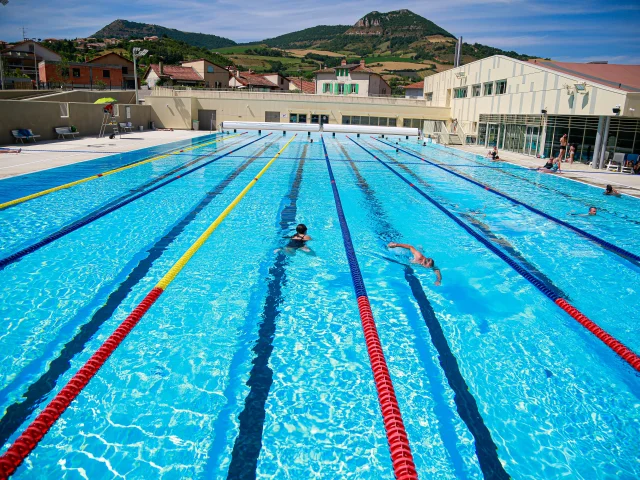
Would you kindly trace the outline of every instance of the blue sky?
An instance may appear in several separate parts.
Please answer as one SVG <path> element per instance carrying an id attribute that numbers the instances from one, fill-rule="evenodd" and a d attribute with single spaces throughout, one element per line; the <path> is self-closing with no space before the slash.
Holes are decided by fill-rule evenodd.
<path id="1" fill-rule="evenodd" d="M 611 63 L 640 63 L 640 2 L 631 0 L 612 1 L 486 0 L 427 0 L 392 3 L 375 0 L 363 0 L 310 2 L 283 0 L 134 0 L 85 1 L 57 2 L 37 0 L 9 0 L 8 6 L 0 6 L 0 40 L 14 40 L 23 38 L 19 27 L 26 26 L 29 38 L 71 38 L 88 36 L 117 18 L 161 25 L 182 30 L 214 34 L 230 38 L 238 42 L 258 40 L 321 24 L 352 24 L 369 11 L 407 8 L 431 20 L 456 35 L 463 35 L 465 40 L 562 61 L 607 60 Z"/>

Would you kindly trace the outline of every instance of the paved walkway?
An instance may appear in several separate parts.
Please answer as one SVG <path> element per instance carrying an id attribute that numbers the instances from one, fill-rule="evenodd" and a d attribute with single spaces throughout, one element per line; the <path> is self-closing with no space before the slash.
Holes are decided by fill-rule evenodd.
<path id="1" fill-rule="evenodd" d="M 611 184 L 614 188 L 623 193 L 640 198 L 640 175 L 631 175 L 605 171 L 592 168 L 588 165 L 577 163 L 569 164 L 563 162 L 562 167 L 563 172 L 560 176 L 604 188 L 607 184 Z M 546 160 L 502 150 L 499 157 L 506 162 L 526 167 L 538 167 L 543 166 Z M 473 145 L 468 145 L 456 148 L 477 154 L 486 155 L 489 149 L 484 147 L 480 147 Z"/>
<path id="2" fill-rule="evenodd" d="M 0 179 L 31 173 L 94 159 L 116 153 L 120 153 L 169 143 L 209 134 L 207 131 L 174 130 L 176 131 L 156 131 L 134 132 L 122 135 L 122 138 L 117 137 L 113 140 L 106 138 L 85 137 L 72 140 L 45 141 L 34 143 L 5 146 L 1 148 L 22 148 L 22 152 L 18 154 L 0 154 Z"/>

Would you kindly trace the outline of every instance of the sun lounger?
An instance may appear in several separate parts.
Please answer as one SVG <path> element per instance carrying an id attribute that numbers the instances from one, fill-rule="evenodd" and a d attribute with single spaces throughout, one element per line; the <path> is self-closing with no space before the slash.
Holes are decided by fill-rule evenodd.
<path id="1" fill-rule="evenodd" d="M 12 134 L 16 141 L 17 144 L 19 140 L 23 144 L 25 139 L 27 140 L 32 139 L 36 143 L 36 138 L 40 138 L 40 135 L 34 135 L 30 129 L 19 129 L 15 130 L 12 130 Z"/>
<path id="2" fill-rule="evenodd" d="M 616 172 L 620 171 L 620 170 L 624 164 L 624 160 L 625 154 L 623 153 L 615 153 L 613 157 L 606 166 L 606 170 L 609 171 L 616 171 Z"/>
<path id="3" fill-rule="evenodd" d="M 633 174 L 633 167 L 639 160 L 640 155 L 638 154 L 628 154 L 626 155 L 625 156 L 624 161 L 621 167 L 621 171 L 622 173 Z"/>
<path id="4" fill-rule="evenodd" d="M 126 133 L 132 132 L 133 130 L 133 126 L 129 123 L 119 123 L 119 125 L 122 131 L 123 131 Z"/>
<path id="5" fill-rule="evenodd" d="M 72 131 L 70 127 L 56 127 L 54 131 L 58 134 L 58 138 L 60 138 L 64 139 L 68 136 L 72 137 L 70 138 L 76 138 L 74 137 L 80 133 L 77 131 Z"/>

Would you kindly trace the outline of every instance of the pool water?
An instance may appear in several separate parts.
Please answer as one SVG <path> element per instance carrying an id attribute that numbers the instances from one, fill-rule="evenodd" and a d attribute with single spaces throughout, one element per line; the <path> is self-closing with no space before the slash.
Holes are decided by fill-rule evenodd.
<path id="1" fill-rule="evenodd" d="M 640 265 L 516 204 L 398 150 L 396 146 L 477 180 L 635 254 L 640 252 L 640 201 L 630 197 L 612 198 L 591 186 L 505 164 L 498 165 L 468 153 L 406 139 L 299 134 L 196 254 L 65 412 L 13 476 L 26 479 L 75 478 L 393 478 L 392 464 L 330 183 L 323 144 L 331 164 L 420 479 L 515 478 L 634 479 L 640 477 L 640 374 L 487 248 L 385 167 L 374 155 L 410 181 L 633 351 L 640 352 Z M 0 260 L 48 238 L 55 239 L 0 268 L 0 409 L 0 442 L 2 454 L 211 223 L 293 136 L 250 132 L 234 137 L 221 134 L 0 181 L 0 203 L 169 151 L 195 148 L 0 210 Z M 435 260 L 444 277 L 439 287 L 432 271 L 410 263 L 406 251 L 386 247 L 389 242 L 411 243 Z M 284 250 L 298 222 L 308 226 L 310 252 Z M 57 238 L 59 232 L 83 219 L 87 223 Z M 577 216 L 593 205 L 600 210 L 595 217 Z"/>

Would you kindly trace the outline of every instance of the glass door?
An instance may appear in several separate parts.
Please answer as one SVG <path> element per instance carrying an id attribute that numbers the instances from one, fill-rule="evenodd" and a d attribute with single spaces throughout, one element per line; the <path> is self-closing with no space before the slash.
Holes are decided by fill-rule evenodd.
<path id="1" fill-rule="evenodd" d="M 534 156 L 537 154 L 537 151 L 539 139 L 540 128 L 536 126 L 527 126 L 526 134 L 525 139 L 524 154 Z"/>
<path id="2" fill-rule="evenodd" d="M 492 148 L 497 145 L 497 141 L 499 126 L 498 124 L 488 124 L 487 127 L 487 146 L 491 148 Z"/>

